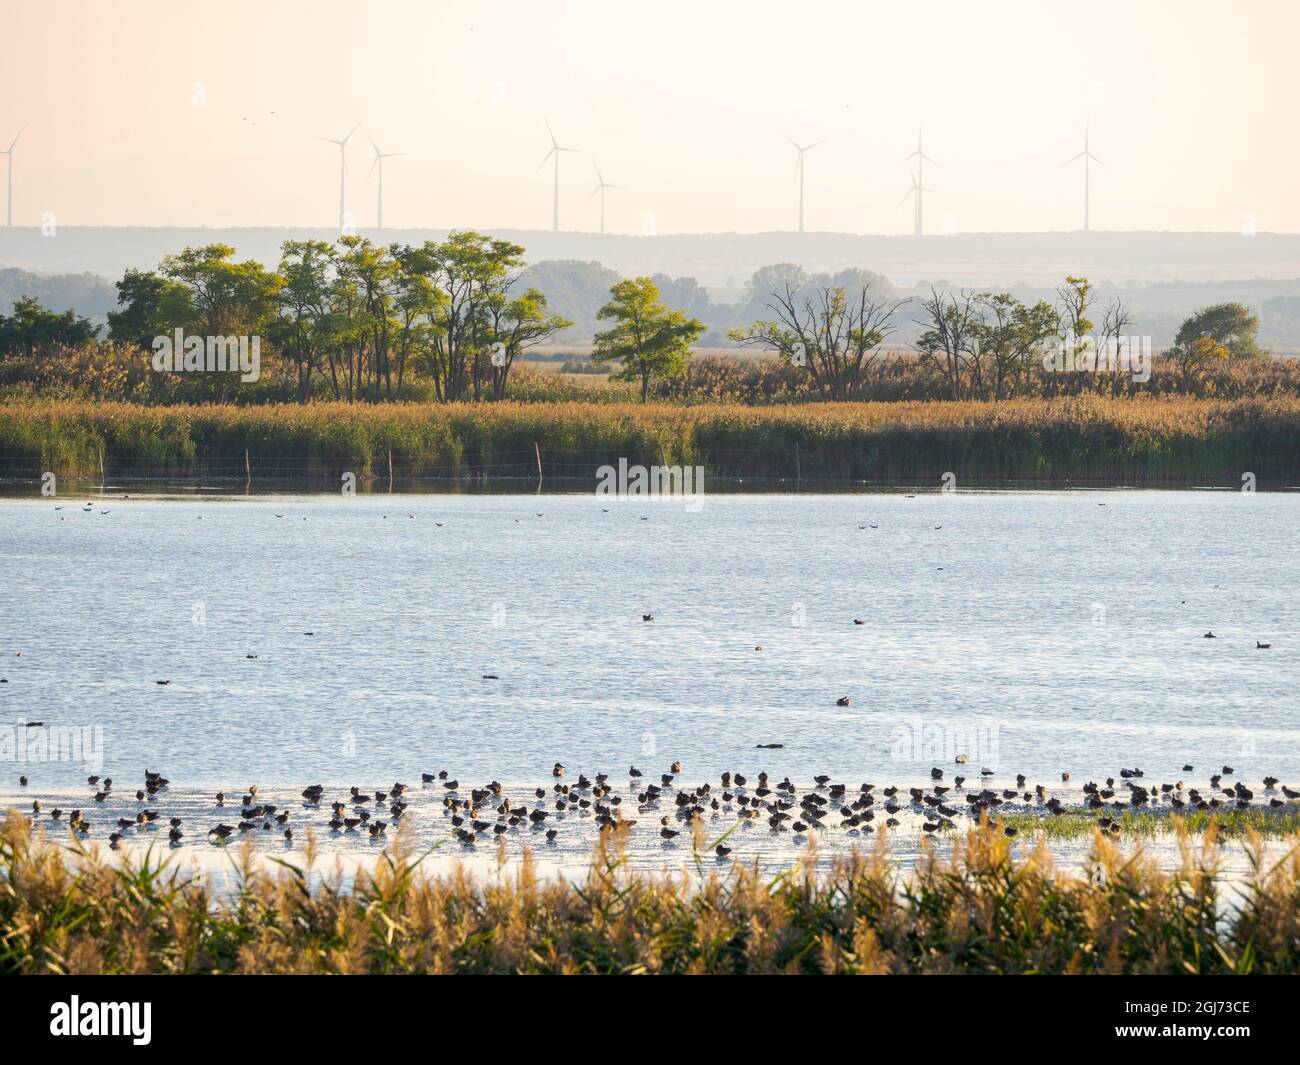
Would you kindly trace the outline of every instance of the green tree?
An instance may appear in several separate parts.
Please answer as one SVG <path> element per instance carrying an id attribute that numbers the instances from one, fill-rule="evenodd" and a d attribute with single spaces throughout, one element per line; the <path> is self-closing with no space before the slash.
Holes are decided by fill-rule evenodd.
<path id="1" fill-rule="evenodd" d="M 183 286 L 162 276 L 156 272 L 128 269 L 115 285 L 118 295 L 117 299 L 120 309 L 106 313 L 110 337 L 115 341 L 143 350 L 149 350 L 155 337 L 185 323 L 172 322 L 175 308 L 189 306 Z"/>
<path id="2" fill-rule="evenodd" d="M 333 248 L 326 242 L 288 240 L 283 243 L 279 270 L 281 281 L 277 294 L 279 313 L 271 331 L 278 348 L 293 361 L 296 381 L 295 391 L 299 404 L 310 400 L 313 377 L 320 368 L 332 327 L 331 287 L 336 268 Z"/>
<path id="3" fill-rule="evenodd" d="M 1204 376 L 1215 365 L 1226 361 L 1231 357 L 1231 353 L 1227 347 L 1209 336 L 1197 336 L 1175 345 L 1169 354 L 1179 369 L 1184 389 L 1189 392 L 1200 392 Z"/>
<path id="4" fill-rule="evenodd" d="M 0 356 L 20 354 L 28 357 L 53 354 L 61 349 L 80 347 L 96 337 L 100 329 L 88 319 L 78 316 L 71 310 L 60 313 L 49 310 L 33 297 L 23 296 L 15 300 L 11 316 L 0 315 Z"/>
<path id="5" fill-rule="evenodd" d="M 620 361 L 621 366 L 614 376 L 620 380 L 641 381 L 641 401 L 647 403 L 651 379 L 679 376 L 686 367 L 692 343 L 704 329 L 704 324 L 662 304 L 657 286 L 649 276 L 619 281 L 610 289 L 612 298 L 599 312 L 598 319 L 614 321 L 612 328 L 596 333 L 593 360 L 600 365 Z"/>
<path id="6" fill-rule="evenodd" d="M 1239 303 L 1225 303 L 1200 309 L 1182 323 L 1175 337 L 1174 348 L 1179 355 L 1192 349 L 1198 339 L 1207 338 L 1228 351 L 1228 357 L 1240 359 L 1259 357 L 1264 354 L 1258 343 L 1259 318 Z"/>
<path id="7" fill-rule="evenodd" d="M 1046 346 L 1057 341 L 1059 324 L 1057 311 L 1043 300 L 1029 306 L 1009 294 L 985 292 L 974 297 L 979 314 L 972 327 L 974 380 L 974 391 L 979 398 L 999 400 L 1013 396 L 1041 364 Z"/>
<path id="8" fill-rule="evenodd" d="M 164 257 L 159 269 L 163 276 L 183 287 L 194 315 L 194 321 L 170 323 L 199 329 L 207 335 L 253 335 L 276 311 L 275 298 L 281 279 L 255 261 L 233 262 L 235 251 L 230 245 L 213 244 L 197 248 L 187 248 L 177 255 Z M 164 298 L 164 314 L 169 309 Z"/>
<path id="9" fill-rule="evenodd" d="M 1059 334 L 1063 346 L 1062 353 L 1070 366 L 1075 366 L 1080 358 L 1087 349 L 1096 347 L 1092 333 L 1094 323 L 1088 316 L 1092 303 L 1092 284 L 1086 278 L 1068 275 L 1062 285 L 1057 288 L 1059 327 Z M 1070 372 L 1064 375 L 1064 382 L 1059 374 L 1053 378 L 1053 389 L 1064 384 L 1066 391 L 1081 392 L 1087 382 L 1085 373 Z"/>
<path id="10" fill-rule="evenodd" d="M 437 296 L 428 321 L 426 367 L 433 378 L 437 396 L 444 401 L 481 400 L 485 386 L 493 379 L 491 356 L 496 339 L 493 307 L 499 307 L 524 267 L 523 246 L 470 231 L 453 231 L 443 243 L 425 242 L 422 256 L 408 260 L 419 265 L 430 282 L 442 295 Z M 404 249 L 398 254 L 410 256 L 412 249 Z"/>
<path id="11" fill-rule="evenodd" d="M 512 300 L 505 290 L 490 293 L 487 305 L 492 337 L 491 371 L 492 375 L 492 398 L 497 401 L 505 397 L 509 374 L 517 356 L 527 349 L 543 342 L 557 333 L 573 325 L 572 321 L 548 312 L 546 297 L 538 289 L 530 288 Z"/>

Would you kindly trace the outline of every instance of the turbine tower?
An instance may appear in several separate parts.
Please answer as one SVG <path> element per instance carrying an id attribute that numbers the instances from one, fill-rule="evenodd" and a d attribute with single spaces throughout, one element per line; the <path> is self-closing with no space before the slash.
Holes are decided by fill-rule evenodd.
<path id="1" fill-rule="evenodd" d="M 923 164 L 928 161 L 936 166 L 940 166 L 922 150 L 922 130 L 918 127 L 918 137 L 916 149 L 903 158 L 900 163 L 910 163 L 914 158 L 917 162 L 917 170 L 912 179 L 912 189 L 907 195 L 915 194 L 914 213 L 914 236 L 923 236 L 923 193 L 935 191 L 924 187 Z"/>
<path id="2" fill-rule="evenodd" d="M 369 172 L 373 172 L 378 166 L 378 193 L 377 216 L 377 229 L 383 229 L 383 162 L 385 158 L 400 156 L 406 153 L 382 153 L 368 132 L 366 133 L 374 151 L 374 160 Z"/>
<path id="3" fill-rule="evenodd" d="M 909 169 L 909 176 L 911 180 L 911 187 L 900 200 L 896 208 L 902 206 L 909 196 L 914 197 L 913 209 L 914 223 L 914 236 L 922 236 L 922 225 L 921 204 L 922 194 L 926 192 L 936 191 L 922 186 L 916 173 Z"/>
<path id="4" fill-rule="evenodd" d="M 1089 123 L 1085 122 L 1085 142 L 1083 150 L 1061 166 L 1063 168 L 1082 158 L 1085 162 L 1084 203 L 1084 218 L 1083 231 L 1086 233 L 1090 231 L 1090 162 L 1096 162 L 1104 168 L 1107 166 L 1101 160 L 1091 153 L 1089 146 Z"/>
<path id="5" fill-rule="evenodd" d="M 554 160 L 553 222 L 553 231 L 559 232 L 559 178 L 558 173 L 560 153 L 565 152 L 576 152 L 577 149 L 560 146 L 547 119 L 546 124 L 552 146 L 538 167 L 538 173 L 553 156 Z"/>
<path id="6" fill-rule="evenodd" d="M 804 233 L 804 156 L 806 152 L 825 142 L 820 141 L 801 146 L 788 135 L 783 133 L 786 138 L 795 148 L 797 152 L 795 167 L 795 174 L 798 178 L 799 186 L 798 233 Z"/>
<path id="7" fill-rule="evenodd" d="M 361 124 L 357 123 L 342 140 L 320 137 L 315 138 L 338 146 L 340 151 L 340 189 L 339 212 L 339 227 L 341 233 L 346 227 L 345 223 L 346 207 L 346 169 L 345 148 L 348 141 Z"/>
<path id="8" fill-rule="evenodd" d="M 592 193 L 587 199 L 588 204 L 599 192 L 600 196 L 600 234 L 605 235 L 605 190 L 610 189 L 622 190 L 626 187 L 605 182 L 597 164 L 593 156 L 593 163 L 598 181 Z"/>
<path id="9" fill-rule="evenodd" d="M 12 227 L 13 223 L 12 213 L 13 199 L 13 155 L 14 149 L 25 128 L 25 124 L 4 152 L 7 157 L 7 179 L 6 183 L 7 195 L 7 206 L 6 227 Z"/>

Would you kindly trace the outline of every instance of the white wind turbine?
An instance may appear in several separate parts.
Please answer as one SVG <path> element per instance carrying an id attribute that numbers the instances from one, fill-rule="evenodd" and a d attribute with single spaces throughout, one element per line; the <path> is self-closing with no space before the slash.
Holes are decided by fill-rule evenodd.
<path id="1" fill-rule="evenodd" d="M 1082 158 L 1085 163 L 1084 204 L 1084 222 L 1083 229 L 1085 233 L 1090 231 L 1090 162 L 1096 162 L 1104 168 L 1108 168 L 1101 160 L 1091 153 L 1089 146 L 1089 124 L 1086 120 L 1085 127 L 1085 141 L 1083 150 L 1061 166 L 1063 168 Z"/>
<path id="2" fill-rule="evenodd" d="M 3 152 L 7 157 L 7 207 L 6 226 L 12 227 L 13 223 L 12 216 L 13 184 L 13 155 L 14 149 L 25 128 L 25 124 L 15 136 L 8 148 Z"/>
<path id="3" fill-rule="evenodd" d="M 373 172 L 378 166 L 378 193 L 377 216 L 377 228 L 383 229 L 383 174 L 384 168 L 383 163 L 384 159 L 403 155 L 406 153 L 382 153 L 368 132 L 367 136 L 374 151 L 374 160 L 369 172 Z"/>
<path id="4" fill-rule="evenodd" d="M 547 119 L 546 124 L 552 146 L 538 167 L 538 173 L 553 156 L 554 160 L 553 224 L 553 231 L 559 232 L 559 180 L 558 171 L 560 154 L 564 152 L 576 152 L 577 149 L 565 147 L 559 145 Z"/>
<path id="5" fill-rule="evenodd" d="M 922 236 L 922 222 L 920 206 L 923 193 L 936 191 L 921 185 L 916 173 L 909 168 L 909 175 L 911 182 L 911 187 L 900 200 L 896 208 L 901 206 L 909 197 L 915 197 L 913 206 L 914 220 L 914 236 Z"/>
<path id="6" fill-rule="evenodd" d="M 804 233 L 804 156 L 806 152 L 825 142 L 821 141 L 802 146 L 795 142 L 788 134 L 782 133 L 795 148 L 797 152 L 797 157 L 795 167 L 795 173 L 799 180 L 798 232 Z"/>
<path id="7" fill-rule="evenodd" d="M 346 165 L 345 150 L 347 142 L 359 127 L 361 123 L 357 123 L 342 140 L 322 137 L 316 137 L 316 139 L 337 145 L 340 151 L 340 189 L 339 212 L 339 227 L 341 232 L 346 229 Z"/>
<path id="8" fill-rule="evenodd" d="M 918 137 L 916 149 L 903 158 L 900 163 L 910 163 L 912 159 L 917 159 L 917 170 L 912 179 L 912 190 L 904 196 L 915 194 L 914 213 L 914 236 L 923 236 L 923 193 L 935 191 L 924 187 L 923 164 L 928 161 L 936 166 L 940 166 L 922 150 L 922 131 L 918 128 Z"/>
<path id="9" fill-rule="evenodd" d="M 605 191 L 609 189 L 622 190 L 626 187 L 605 182 L 598 165 L 593 156 L 593 163 L 597 177 L 597 184 L 586 202 L 590 202 L 599 192 L 600 198 L 600 234 L 605 235 Z"/>

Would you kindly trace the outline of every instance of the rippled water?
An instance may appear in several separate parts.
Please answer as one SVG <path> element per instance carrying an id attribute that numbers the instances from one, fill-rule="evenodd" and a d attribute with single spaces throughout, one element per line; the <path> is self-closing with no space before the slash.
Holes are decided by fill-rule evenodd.
<path id="1" fill-rule="evenodd" d="M 239 792 L 252 782 L 293 795 L 309 781 L 371 789 L 445 769 L 463 782 L 549 787 L 551 764 L 625 778 L 632 763 L 654 778 L 676 759 L 692 784 L 730 769 L 807 781 L 819 772 L 851 785 L 916 782 L 965 753 L 972 778 L 983 768 L 1049 782 L 1104 777 L 1136 764 L 1158 779 L 1203 778 L 1226 762 L 1252 782 L 1267 774 L 1300 784 L 1300 494 L 1118 492 L 709 496 L 697 512 L 675 502 L 613 502 L 589 496 L 277 496 L 246 500 L 98 499 L 88 513 L 80 500 L 0 500 L 0 722 L 102 728 L 103 768 L 59 760 L 4 764 L 0 793 L 13 797 L 18 773 L 31 777 L 27 794 L 77 794 L 96 770 L 134 791 L 145 767 L 165 772 L 177 793 Z"/>

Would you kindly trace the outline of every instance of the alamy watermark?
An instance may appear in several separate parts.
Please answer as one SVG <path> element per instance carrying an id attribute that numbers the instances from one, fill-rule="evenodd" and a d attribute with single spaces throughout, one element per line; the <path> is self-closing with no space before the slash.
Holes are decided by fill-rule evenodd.
<path id="1" fill-rule="evenodd" d="M 684 499 L 687 511 L 698 512 L 703 506 L 705 473 L 704 466 L 630 465 L 626 458 L 619 458 L 617 468 L 606 464 L 598 468 L 596 491 L 597 497 L 625 499 Z"/>
<path id="2" fill-rule="evenodd" d="M 974 776 L 986 769 L 997 770 L 999 758 L 999 725 L 995 722 L 979 722 L 955 725 L 927 722 L 915 715 L 907 723 L 894 726 L 891 731 L 890 754 L 892 761 L 916 763 L 929 762 L 935 765 L 970 765 L 967 775 Z"/>
<path id="3" fill-rule="evenodd" d="M 104 732 L 102 726 L 52 726 L 20 719 L 14 725 L 0 725 L 0 762 L 33 763 L 68 762 L 79 763 L 92 770 L 102 769 L 104 760 Z"/>
<path id="4" fill-rule="evenodd" d="M 1148 336 L 1106 336 L 1100 344 L 1090 335 L 1079 337 L 1068 333 L 1054 348 L 1043 356 L 1042 365 L 1047 372 L 1068 373 L 1082 372 L 1089 373 L 1103 372 L 1129 373 L 1133 382 L 1144 383 L 1150 380 L 1152 360 L 1152 338 Z"/>
<path id="5" fill-rule="evenodd" d="M 153 337 L 151 366 L 155 372 L 224 372 L 239 371 L 242 383 L 256 382 L 260 377 L 260 336 L 210 336 L 186 335 L 181 327 L 177 327 L 172 335 L 163 334 Z"/>
<path id="6" fill-rule="evenodd" d="M 146 1046 L 151 1042 L 151 1002 L 121 1001 L 113 1002 L 81 1001 L 78 995 L 72 995 L 69 1001 L 57 1001 L 51 1004 L 49 1029 L 51 1036 L 87 1037 L 91 1036 L 130 1037 L 134 1046 Z"/>

